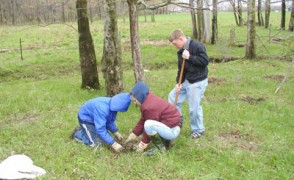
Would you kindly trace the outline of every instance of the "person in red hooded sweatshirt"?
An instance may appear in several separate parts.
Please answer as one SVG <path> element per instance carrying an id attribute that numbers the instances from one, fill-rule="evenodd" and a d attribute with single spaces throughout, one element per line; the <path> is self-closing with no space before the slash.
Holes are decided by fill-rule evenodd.
<path id="1" fill-rule="evenodd" d="M 141 152 L 145 155 L 149 156 L 159 152 L 163 152 L 170 148 L 173 143 L 174 139 L 176 139 L 180 133 L 180 114 L 176 107 L 172 105 L 163 99 L 157 96 L 150 92 L 148 86 L 143 82 L 137 82 L 133 88 L 130 93 L 132 100 L 136 106 L 140 107 L 141 117 L 137 124 L 134 128 L 132 133 L 129 136 L 125 143 L 126 144 L 134 142 L 138 136 L 142 135 L 141 141 L 136 147 L 136 152 Z M 151 141 L 153 143 L 154 147 L 149 150 L 144 152 L 144 151 L 148 146 Z"/>

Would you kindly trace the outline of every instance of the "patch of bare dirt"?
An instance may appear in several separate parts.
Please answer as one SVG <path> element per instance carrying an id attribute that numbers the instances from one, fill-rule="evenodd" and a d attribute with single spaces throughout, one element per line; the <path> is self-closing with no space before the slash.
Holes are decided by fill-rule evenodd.
<path id="1" fill-rule="evenodd" d="M 225 138 L 228 139 L 229 138 L 240 139 L 241 137 L 240 131 L 236 130 L 238 131 L 233 131 L 224 133 L 220 133 L 220 136 Z"/>
<path id="2" fill-rule="evenodd" d="M 17 124 L 22 124 L 33 121 L 37 121 L 39 119 L 40 115 L 38 114 L 33 114 L 29 113 L 22 115 L 24 114 L 15 114 L 17 113 L 13 114 L 4 119 L 3 118 L 1 122 L 0 120 L 0 128 L 1 126 Z"/>
<path id="3" fill-rule="evenodd" d="M 281 81 L 285 78 L 284 77 L 283 75 L 266 75 L 268 76 L 264 76 L 264 78 L 272 80 L 276 80 Z"/>
<path id="4" fill-rule="evenodd" d="M 224 79 L 212 77 L 208 77 L 208 83 L 212 83 L 221 84 L 221 83 L 227 81 Z"/>
<path id="5" fill-rule="evenodd" d="M 257 98 L 249 97 L 250 96 L 242 98 L 239 100 L 246 102 L 250 104 L 255 104 L 265 101 L 265 99 L 263 98 Z"/>
<path id="6" fill-rule="evenodd" d="M 243 134 L 239 131 L 238 130 L 234 131 L 228 132 L 223 132 L 218 135 L 221 137 L 222 146 L 223 150 L 225 148 L 231 147 L 238 148 L 251 151 L 256 151 L 258 147 L 258 142 L 257 137 L 256 137 L 252 134 Z"/>
<path id="7" fill-rule="evenodd" d="M 18 120 L 21 122 L 24 122 L 35 121 L 39 118 L 39 114 L 33 114 L 27 113 L 29 114 L 26 114 Z"/>

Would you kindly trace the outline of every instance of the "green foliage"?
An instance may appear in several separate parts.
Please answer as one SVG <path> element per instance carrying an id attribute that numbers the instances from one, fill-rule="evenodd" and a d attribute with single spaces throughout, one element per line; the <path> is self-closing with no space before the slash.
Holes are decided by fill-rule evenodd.
<path id="1" fill-rule="evenodd" d="M 278 30 L 278 21 L 271 32 L 284 40 L 280 43 L 268 43 L 268 30 L 257 28 L 258 33 L 266 45 L 267 51 L 258 40 L 258 54 L 267 57 L 262 60 L 250 60 L 242 59 L 246 49 L 227 46 L 229 39 L 229 30 L 236 27 L 237 42 L 246 42 L 246 26 L 234 27 L 233 17 L 232 13 L 219 13 L 219 40 L 217 45 L 206 44 L 210 57 L 240 57 L 240 60 L 223 63 L 210 63 L 209 68 L 209 76 L 210 82 L 203 101 L 204 119 L 206 130 L 205 136 L 196 141 L 189 137 L 190 132 L 187 103 L 182 106 L 185 119 L 184 125 L 174 147 L 166 153 L 149 158 L 133 153 L 116 155 L 106 145 L 101 148 L 88 148 L 68 138 L 78 124 L 76 116 L 79 108 L 86 100 L 105 95 L 105 88 L 98 91 L 80 89 L 81 81 L 78 48 L 78 34 L 73 28 L 63 25 L 38 26 L 0 27 L 0 49 L 8 49 L 12 52 L 0 53 L 0 159 L 1 160 L 12 154 L 20 153 L 30 156 L 36 165 L 43 167 L 48 173 L 39 179 L 232 179 L 293 179 L 293 164 L 294 160 L 293 139 L 294 72 L 292 67 L 288 79 L 278 94 L 273 94 L 284 76 L 290 63 L 289 61 L 278 61 L 276 58 L 293 56 L 293 33 Z M 141 50 L 144 68 L 151 71 L 145 73 L 146 82 L 155 94 L 165 99 L 175 84 L 176 68 L 176 49 L 166 42 L 169 34 L 174 28 L 182 28 L 187 34 L 191 33 L 189 24 L 190 18 L 188 14 L 156 15 L 156 22 L 144 22 L 140 16 Z M 134 83 L 128 27 L 128 23 L 120 19 L 119 24 L 122 39 L 125 92 L 130 91 Z M 139 109 L 132 104 L 128 112 L 118 114 L 117 127 L 126 138 L 140 117 Z M 100 62 L 103 46 L 103 21 L 91 23 L 91 27 L 98 63 Z M 24 60 L 20 59 L 19 51 L 13 50 L 19 47 L 19 38 L 23 39 L 23 48 L 36 47 L 23 51 Z M 102 76 L 99 72 L 100 82 L 104 88 Z"/>

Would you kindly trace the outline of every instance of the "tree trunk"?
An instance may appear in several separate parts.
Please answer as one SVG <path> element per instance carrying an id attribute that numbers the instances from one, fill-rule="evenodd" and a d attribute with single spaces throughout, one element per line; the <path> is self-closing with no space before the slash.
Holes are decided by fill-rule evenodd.
<path id="1" fill-rule="evenodd" d="M 195 12 L 194 7 L 194 0 L 189 0 L 189 3 L 192 8 L 190 9 L 192 24 L 192 37 L 193 39 L 197 39 L 198 36 L 197 31 L 197 25 Z"/>
<path id="2" fill-rule="evenodd" d="M 93 23 L 93 11 L 91 6 L 88 7 L 89 11 L 90 22 Z"/>
<path id="3" fill-rule="evenodd" d="M 144 14 L 144 22 L 147 22 L 147 14 L 145 8 L 143 12 Z"/>
<path id="4" fill-rule="evenodd" d="M 105 17 L 104 34 L 105 32 L 104 39 L 104 46 L 102 60 L 102 69 L 103 75 L 105 80 L 106 92 L 108 96 L 112 96 L 119 93 L 124 90 L 123 89 L 123 73 L 121 65 L 122 58 L 121 57 L 121 46 L 120 41 L 117 24 L 116 5 L 116 1 L 114 0 L 106 0 L 106 3 L 104 3 L 105 8 Z"/>
<path id="5" fill-rule="evenodd" d="M 292 4 L 291 8 L 292 6 L 291 11 L 291 15 L 289 23 L 289 29 L 288 30 L 293 32 L 294 26 L 294 0 L 292 0 Z"/>
<path id="6" fill-rule="evenodd" d="M 89 22 L 87 11 L 87 0 L 77 0 L 76 2 L 76 6 L 78 18 L 78 23 L 79 41 L 79 45 L 80 61 L 81 65 L 82 83 L 81 87 L 84 88 L 88 88 L 99 89 L 100 87 L 98 76 L 95 51 L 92 38 L 90 31 Z"/>
<path id="7" fill-rule="evenodd" d="M 218 0 L 213 0 L 213 8 L 212 12 L 213 10 L 212 25 L 212 31 L 211 44 L 216 44 L 216 41 L 218 34 L 217 18 L 217 6 Z"/>
<path id="8" fill-rule="evenodd" d="M 257 14 L 258 16 L 258 24 L 259 26 L 263 26 L 263 22 L 261 10 L 261 0 L 258 0 Z"/>
<path id="9" fill-rule="evenodd" d="M 204 41 L 205 43 L 209 42 L 211 37 L 210 26 L 210 11 L 205 9 L 209 7 L 207 5 L 205 2 L 204 6 L 205 10 L 203 11 L 204 13 L 203 12 L 204 18 Z"/>
<path id="10" fill-rule="evenodd" d="M 255 38 L 256 34 L 255 25 L 255 0 L 248 0 L 247 6 L 248 8 L 248 14 L 247 31 L 247 36 L 246 53 L 246 58 L 250 59 L 254 59 L 256 56 Z"/>
<path id="11" fill-rule="evenodd" d="M 265 28 L 268 28 L 269 27 L 270 13 L 271 11 L 270 0 L 266 0 L 265 11 Z"/>
<path id="12" fill-rule="evenodd" d="M 204 23 L 203 8 L 203 0 L 197 0 L 197 8 L 198 6 L 197 13 L 198 29 L 198 39 L 200 42 L 204 42 Z"/>
<path id="13" fill-rule="evenodd" d="M 237 11 L 235 5 L 235 0 L 232 0 L 230 1 L 232 6 L 235 20 L 236 25 L 239 26 L 240 26 L 240 22 L 238 20 L 237 15 Z"/>
<path id="14" fill-rule="evenodd" d="M 281 8 L 281 29 L 284 30 L 285 30 L 285 25 L 286 13 L 286 9 L 285 0 L 282 0 L 281 3 L 282 3 Z"/>
<path id="15" fill-rule="evenodd" d="M 243 22 L 244 23 L 243 21 L 242 14 L 242 9 L 243 9 L 242 5 L 242 1 L 240 0 L 238 0 L 238 20 L 239 26 L 243 26 Z"/>
<path id="16" fill-rule="evenodd" d="M 64 2 L 62 2 L 62 22 L 65 23 L 66 22 L 65 15 L 65 11 Z"/>
<path id="17" fill-rule="evenodd" d="M 155 22 L 155 10 L 152 10 L 151 18 L 151 22 Z"/>
<path id="18" fill-rule="evenodd" d="M 16 14 L 15 10 L 14 6 L 15 8 L 15 4 L 14 0 L 11 0 L 11 13 L 12 21 L 12 25 L 15 25 L 16 23 L 16 15 L 14 14 Z"/>
<path id="19" fill-rule="evenodd" d="M 144 72 L 142 63 L 141 59 L 140 42 L 139 35 L 138 16 L 138 10 L 137 0 L 127 0 L 129 9 L 130 29 L 130 35 L 132 52 L 132 56 L 134 68 L 134 71 L 135 81 L 144 81 Z"/>
<path id="20" fill-rule="evenodd" d="M 2 6 L 2 2 L 0 0 L 0 23 L 2 26 L 3 22 L 3 17 Z"/>

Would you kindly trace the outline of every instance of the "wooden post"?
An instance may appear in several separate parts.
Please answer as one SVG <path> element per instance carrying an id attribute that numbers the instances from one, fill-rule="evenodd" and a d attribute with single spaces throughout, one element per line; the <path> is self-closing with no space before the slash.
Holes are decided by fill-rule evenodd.
<path id="1" fill-rule="evenodd" d="M 21 60 L 23 60 L 22 47 L 22 42 L 20 37 L 20 50 L 21 56 Z"/>
<path id="2" fill-rule="evenodd" d="M 269 44 L 271 41 L 271 25 L 270 23 L 269 30 Z"/>
<path id="3" fill-rule="evenodd" d="M 235 28 L 232 28 L 230 31 L 230 44 L 228 45 L 233 46 L 235 46 L 236 43 L 235 38 L 236 34 L 235 33 Z"/>

